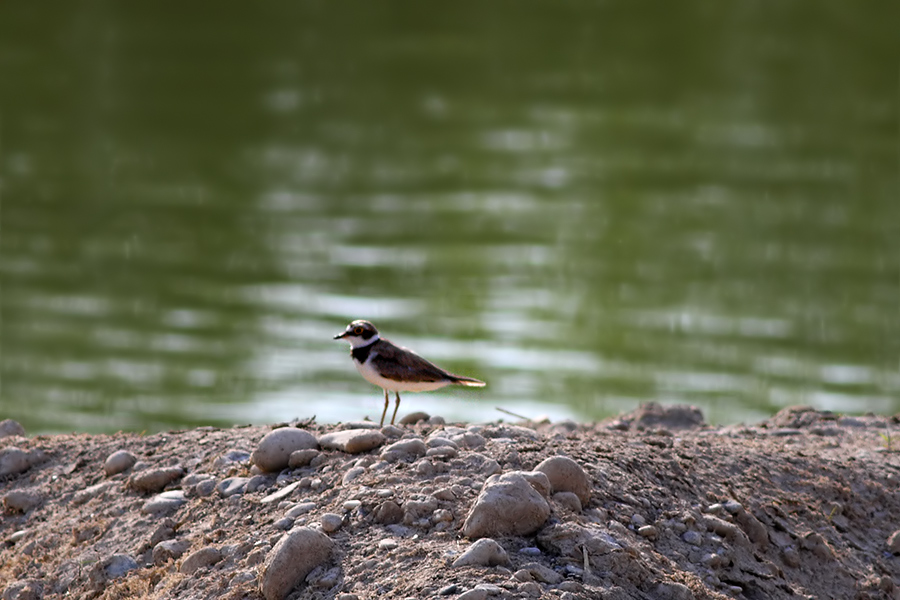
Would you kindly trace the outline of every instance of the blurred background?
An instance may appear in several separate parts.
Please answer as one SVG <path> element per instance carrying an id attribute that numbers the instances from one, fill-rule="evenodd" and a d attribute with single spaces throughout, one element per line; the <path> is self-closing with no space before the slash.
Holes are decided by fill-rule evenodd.
<path id="1" fill-rule="evenodd" d="M 431 3 L 395 0 L 352 4 L 322 1 L 262 3 L 85 0 L 77 3 L 4 3 L 0 10 L 0 351 L 0 418 L 17 418 L 30 432 L 156 430 L 316 417 L 320 423 L 380 416 L 383 393 L 357 375 L 346 344 L 331 340 L 353 318 L 369 318 L 390 338 L 452 370 L 488 381 L 484 390 L 454 388 L 405 396 L 402 408 L 468 421 L 508 418 L 496 406 L 527 416 L 595 420 L 651 402 L 698 404 L 710 423 L 755 422 L 792 403 L 851 413 L 900 411 L 900 133 L 896 1 L 518 1 Z"/>

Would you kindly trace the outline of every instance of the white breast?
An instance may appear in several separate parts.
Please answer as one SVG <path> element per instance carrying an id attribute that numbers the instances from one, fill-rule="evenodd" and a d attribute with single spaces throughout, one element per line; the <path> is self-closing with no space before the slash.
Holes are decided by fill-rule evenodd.
<path id="1" fill-rule="evenodd" d="M 360 363 L 355 360 L 353 361 L 361 375 L 369 382 L 383 389 L 393 392 L 399 391 L 412 392 L 432 391 L 450 385 L 451 381 L 421 382 L 406 382 L 388 379 L 381 376 L 375 369 L 368 360 L 364 363 Z"/>

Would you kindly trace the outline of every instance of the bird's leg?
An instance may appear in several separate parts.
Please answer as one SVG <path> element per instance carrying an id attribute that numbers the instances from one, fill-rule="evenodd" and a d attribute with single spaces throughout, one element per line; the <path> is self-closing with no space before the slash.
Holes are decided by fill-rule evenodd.
<path id="1" fill-rule="evenodd" d="M 393 425 L 396 417 L 400 402 L 399 390 L 395 392 L 396 396 L 396 401 L 391 423 Z"/>
<path id="2" fill-rule="evenodd" d="M 385 400 L 384 409 L 381 418 L 380 427 L 384 425 L 383 424 L 389 404 L 389 397 L 388 390 L 384 389 L 384 402 Z"/>

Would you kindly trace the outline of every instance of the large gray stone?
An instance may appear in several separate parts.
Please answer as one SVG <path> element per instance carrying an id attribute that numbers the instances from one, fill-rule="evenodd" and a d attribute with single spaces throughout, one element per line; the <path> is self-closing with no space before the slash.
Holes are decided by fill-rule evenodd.
<path id="1" fill-rule="evenodd" d="M 251 455 L 250 461 L 263 471 L 270 472 L 280 471 L 288 467 L 291 453 L 304 449 L 313 449 L 318 447 L 318 443 L 315 437 L 308 431 L 292 427 L 284 427 L 273 430 L 262 439 Z"/>
<path id="2" fill-rule="evenodd" d="M 471 539 L 520 535 L 528 535 L 538 530 L 546 521 L 550 514 L 550 507 L 546 499 L 531 484 L 522 472 L 511 472 L 506 474 L 491 476 L 486 482 L 463 525 L 462 531 L 465 536 Z"/>
<path id="3" fill-rule="evenodd" d="M 368 451 L 378 447 L 385 443 L 387 437 L 378 430 L 360 428 L 334 432 L 323 435 L 319 438 L 319 443 L 323 449 L 339 450 L 347 453 L 354 454 Z"/>
<path id="4" fill-rule="evenodd" d="M 268 600 L 283 600 L 303 581 L 312 570 L 328 561 L 334 548 L 334 542 L 323 533 L 306 527 L 301 527 L 286 533 L 269 553 L 261 569 L 259 584 L 260 593 Z"/>

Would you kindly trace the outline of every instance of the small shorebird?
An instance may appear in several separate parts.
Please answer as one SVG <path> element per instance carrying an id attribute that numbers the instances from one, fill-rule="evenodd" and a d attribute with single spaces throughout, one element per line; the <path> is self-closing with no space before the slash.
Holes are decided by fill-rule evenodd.
<path id="1" fill-rule="evenodd" d="M 391 424 L 394 424 L 400 401 L 399 391 L 410 392 L 430 391 L 454 384 L 473 387 L 484 387 L 485 383 L 476 379 L 453 374 L 437 366 L 408 349 L 396 345 L 381 337 L 373 324 L 364 320 L 355 320 L 348 325 L 344 332 L 335 336 L 334 339 L 346 339 L 351 345 L 351 355 L 354 363 L 361 375 L 369 382 L 383 389 L 385 403 L 380 425 L 383 424 L 389 404 L 389 392 L 393 391 L 397 396 Z"/>

